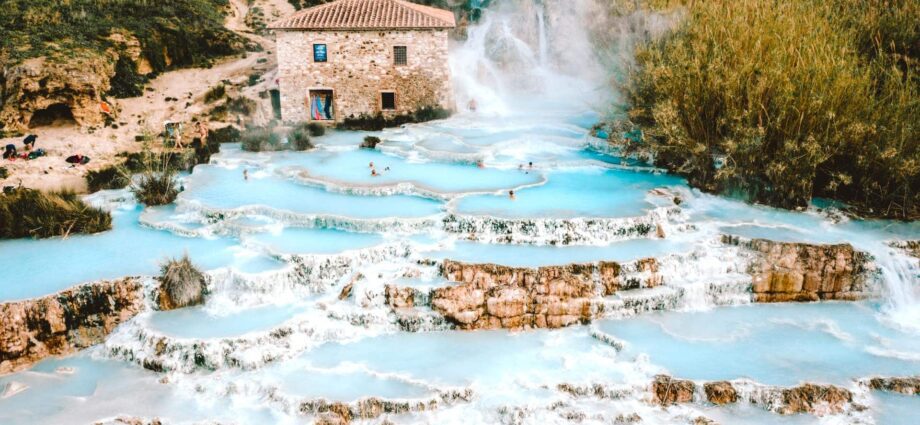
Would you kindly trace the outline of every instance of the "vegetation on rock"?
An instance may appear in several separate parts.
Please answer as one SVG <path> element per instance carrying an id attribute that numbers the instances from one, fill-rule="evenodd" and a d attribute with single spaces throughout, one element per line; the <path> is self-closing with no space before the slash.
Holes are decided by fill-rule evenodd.
<path id="1" fill-rule="evenodd" d="M 346 118 L 337 126 L 342 129 L 351 130 L 378 131 L 388 127 L 397 127 L 409 123 L 418 123 L 447 118 L 452 114 L 449 110 L 436 106 L 425 106 L 413 112 L 390 117 L 386 117 L 381 114 L 373 115 L 363 114 L 359 116 Z"/>
<path id="2" fill-rule="evenodd" d="M 159 308 L 163 310 L 168 310 L 195 305 L 203 303 L 207 282 L 205 275 L 197 269 L 186 254 L 181 258 L 167 260 L 161 267 L 160 285 L 158 295 Z"/>
<path id="3" fill-rule="evenodd" d="M 848 0 L 781 2 L 766 0 L 715 1 L 687 3 L 688 17 L 676 31 L 639 49 L 629 94 L 631 122 L 643 129 L 644 139 L 627 144 L 647 144 L 656 154 L 656 163 L 687 177 L 691 184 L 709 191 L 739 195 L 751 200 L 785 208 L 802 208 L 815 196 L 845 201 L 864 215 L 908 219 L 920 218 L 920 8 L 915 1 Z"/>
<path id="4" fill-rule="evenodd" d="M 212 58 L 241 51 L 243 42 L 238 36 L 225 28 L 223 12 L 228 5 L 228 0 L 168 0 L 164 1 L 128 0 L 111 1 L 89 0 L 72 0 L 64 2 L 53 0 L 6 0 L 0 12 L 0 55 L 12 64 L 28 58 L 44 56 L 51 52 L 64 54 L 76 48 L 88 48 L 101 53 L 110 48 L 120 48 L 108 37 L 116 30 L 127 30 L 140 41 L 141 56 L 149 62 L 154 73 L 176 67 L 208 65 Z"/>
<path id="5" fill-rule="evenodd" d="M 241 150 L 253 152 L 270 151 L 293 150 L 301 151 L 310 149 L 314 147 L 309 135 L 315 134 L 318 130 L 314 129 L 313 124 L 301 123 L 292 128 L 285 130 L 278 129 L 272 126 L 264 127 L 249 127 L 244 131 L 240 137 L 241 145 Z"/>
<path id="6" fill-rule="evenodd" d="M 26 237 L 43 238 L 81 233 L 96 233 L 111 229 L 111 216 L 107 211 L 87 205 L 74 192 L 55 192 L 47 193 L 25 188 L 12 188 L 4 191 L 0 198 L 0 238 L 22 238 Z"/>

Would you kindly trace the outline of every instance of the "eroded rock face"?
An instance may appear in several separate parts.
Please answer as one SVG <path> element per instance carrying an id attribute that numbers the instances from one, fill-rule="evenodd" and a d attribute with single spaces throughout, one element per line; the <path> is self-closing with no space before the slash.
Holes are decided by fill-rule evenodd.
<path id="1" fill-rule="evenodd" d="M 442 263 L 442 274 L 448 279 L 461 284 L 432 290 L 430 301 L 432 308 L 462 329 L 535 328 L 557 328 L 590 321 L 597 314 L 592 302 L 604 295 L 609 295 L 621 289 L 645 286 L 658 286 L 661 282 L 654 259 L 638 261 L 635 266 L 641 274 L 630 277 L 625 277 L 620 263 L 606 262 L 532 268 L 503 266 L 492 264 L 470 264 L 447 260 Z"/>
<path id="2" fill-rule="evenodd" d="M 731 383 L 726 381 L 717 381 L 704 384 L 704 390 L 708 401 L 717 405 L 721 405 L 735 403 L 738 399 L 738 393 Z"/>
<path id="3" fill-rule="evenodd" d="M 911 395 L 920 395 L 920 376 L 915 377 L 879 377 L 868 379 L 868 386 L 874 390 L 888 391 Z"/>
<path id="4" fill-rule="evenodd" d="M 755 239 L 743 242 L 731 237 L 724 237 L 724 242 L 744 246 L 754 252 L 756 256 L 749 271 L 753 279 L 752 291 L 756 302 L 816 301 L 823 300 L 854 300 L 864 298 L 866 294 L 865 275 L 867 258 L 866 254 L 856 250 L 849 244 L 823 245 L 800 243 L 778 242 L 762 239 Z"/>
<path id="5" fill-rule="evenodd" d="M 101 126 L 104 122 L 105 116 L 100 106 L 104 95 L 110 88 L 110 79 L 114 74 L 117 55 L 110 52 L 72 51 L 73 56 L 66 59 L 50 59 L 46 57 L 32 58 L 5 70 L 2 89 L 3 97 L 0 107 L 0 129 L 8 131 L 25 131 L 39 112 L 50 108 L 59 112 L 69 111 L 74 121 L 81 126 Z"/>
<path id="6" fill-rule="evenodd" d="M 137 278 L 126 278 L 121 280 L 97 282 L 83 285 L 55 294 L 35 299 L 0 304 L 0 374 L 8 373 L 25 367 L 48 356 L 66 354 L 100 343 L 116 326 L 137 314 L 143 307 L 143 295 L 142 286 Z"/>
<path id="7" fill-rule="evenodd" d="M 652 398 L 652 402 L 664 406 L 679 403 L 688 403 L 693 401 L 693 395 L 696 387 L 694 381 L 675 379 L 666 375 L 656 375 L 651 385 Z"/>
<path id="8" fill-rule="evenodd" d="M 902 241 L 892 242 L 890 245 L 893 247 L 898 248 L 902 250 L 908 254 L 916 258 L 920 258 L 920 240 L 911 240 L 909 241 Z"/>
<path id="9" fill-rule="evenodd" d="M 782 390 L 782 398 L 783 404 L 778 411 L 783 414 L 806 413 L 838 413 L 844 409 L 848 404 L 852 402 L 852 394 L 849 390 L 831 385 L 804 384 L 797 387 Z"/>

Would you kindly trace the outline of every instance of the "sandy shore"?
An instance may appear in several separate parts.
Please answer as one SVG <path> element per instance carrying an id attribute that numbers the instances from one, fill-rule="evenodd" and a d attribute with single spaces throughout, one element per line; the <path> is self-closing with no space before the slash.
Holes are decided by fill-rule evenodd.
<path id="1" fill-rule="evenodd" d="M 225 80 L 238 88 L 228 89 L 228 93 L 247 96 L 260 106 L 251 119 L 256 124 L 267 122 L 272 116 L 270 100 L 257 97 L 259 92 L 275 87 L 276 59 L 274 52 L 274 43 L 271 39 L 252 33 L 243 22 L 249 7 L 245 0 L 231 0 L 232 9 L 227 18 L 226 27 L 262 45 L 265 51 L 224 59 L 208 69 L 200 68 L 185 69 L 163 73 L 149 84 L 143 96 L 118 100 L 116 104 L 118 128 L 105 128 L 92 131 L 64 122 L 32 129 L 31 133 L 39 136 L 35 147 L 45 149 L 47 156 L 33 160 L 0 161 L 0 166 L 7 169 L 9 177 L 0 181 L 0 186 L 21 186 L 43 190 L 71 189 L 80 192 L 86 191 L 85 175 L 86 171 L 99 169 L 118 162 L 116 155 L 122 152 L 133 152 L 141 149 L 142 144 L 135 141 L 136 136 L 144 134 L 156 134 L 162 131 L 165 120 L 190 122 L 195 117 L 202 119 L 215 104 L 205 104 L 203 99 L 205 92 Z M 257 0 L 254 5 L 261 7 L 269 20 L 293 12 L 292 6 L 284 0 Z M 88 165 L 73 167 L 65 162 L 65 158 L 74 154 L 90 156 L 91 161 Z M 0 138 L 0 147 L 13 143 L 21 153 L 23 137 Z M 246 86 L 249 74 L 263 73 L 262 82 L 253 86 Z M 211 121 L 210 128 L 219 128 L 229 123 Z"/>

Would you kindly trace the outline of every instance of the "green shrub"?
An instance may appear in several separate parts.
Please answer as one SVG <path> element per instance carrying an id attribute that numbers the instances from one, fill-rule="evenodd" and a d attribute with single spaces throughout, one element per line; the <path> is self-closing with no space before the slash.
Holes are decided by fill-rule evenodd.
<path id="1" fill-rule="evenodd" d="M 213 87 L 206 92 L 204 98 L 205 103 L 212 103 L 225 97 L 226 95 L 226 88 L 224 84 L 220 84 L 214 87 Z"/>
<path id="2" fill-rule="evenodd" d="M 228 143 L 236 143 L 240 142 L 241 132 L 236 128 L 232 126 L 227 126 L 222 128 L 210 131 L 208 137 L 209 143 L 215 143 L 219 144 Z"/>
<path id="3" fill-rule="evenodd" d="M 256 109 L 258 105 L 255 101 L 245 97 L 241 96 L 240 97 L 228 98 L 226 102 L 213 108 L 209 113 L 210 117 L 216 120 L 223 120 L 227 119 L 230 113 L 235 113 L 244 116 L 250 116 Z"/>
<path id="4" fill-rule="evenodd" d="M 6 191 L 0 198 L 0 238 L 22 238 L 27 237 L 42 238 L 82 233 L 96 233 L 111 229 L 111 215 L 105 210 L 88 206 L 74 192 L 58 192 L 44 193 L 33 189 L 19 188 Z"/>
<path id="5" fill-rule="evenodd" d="M 630 119 L 643 128 L 644 139 L 655 151 L 658 164 L 687 177 L 691 184 L 709 191 L 738 194 L 758 202 L 786 208 L 804 207 L 815 195 L 845 201 L 863 214 L 906 219 L 920 217 L 920 101 L 920 9 L 912 1 L 850 0 L 776 2 L 771 0 L 715 0 L 688 3 L 688 18 L 676 32 L 639 49 L 629 91 Z"/>
<path id="6" fill-rule="evenodd" d="M 149 62 L 155 74 L 174 68 L 209 65 L 214 58 L 240 52 L 245 44 L 242 38 L 224 27 L 224 13 L 227 9 L 228 0 L 179 0 L 164 2 L 141 0 L 100 1 L 96 0 L 6 0 L 0 10 L 0 49 L 6 65 L 12 65 L 28 58 L 43 56 L 58 57 L 65 61 L 75 50 L 84 49 L 101 53 L 111 48 L 120 48 L 119 44 L 109 39 L 114 30 L 123 30 L 137 37 L 141 47 L 141 56 Z"/>
<path id="7" fill-rule="evenodd" d="M 289 142 L 291 144 L 291 148 L 298 151 L 302 151 L 310 149 L 314 147 L 309 136 L 310 131 L 308 125 L 301 124 L 292 129 L 288 134 Z"/>
<path id="8" fill-rule="evenodd" d="M 241 142 L 241 149 L 246 151 L 255 152 L 281 150 L 282 142 L 281 136 L 274 132 L 273 128 L 265 127 L 247 127 L 242 133 L 240 138 Z"/>
<path id="9" fill-rule="evenodd" d="M 253 86 L 257 85 L 260 81 L 262 74 L 260 73 L 254 73 L 249 75 L 247 82 L 248 87 L 249 86 Z"/>
<path id="10" fill-rule="evenodd" d="M 380 143 L 381 143 L 381 139 L 377 137 L 373 136 L 366 136 L 363 140 L 362 145 L 361 143 L 360 148 L 373 149 Z"/>
<path id="11" fill-rule="evenodd" d="M 440 107 L 425 106 L 411 113 L 396 115 L 392 117 L 386 117 L 381 114 L 373 115 L 362 114 L 356 117 L 345 118 L 338 127 L 347 130 L 380 131 L 385 128 L 392 127 L 397 127 L 409 123 L 417 123 L 446 118 L 451 115 L 450 111 Z"/>
<path id="12" fill-rule="evenodd" d="M 111 165 L 101 169 L 89 171 L 86 175 L 86 179 L 89 192 L 92 193 L 102 190 L 119 189 L 129 186 L 130 179 L 124 171 L 124 165 L 119 166 L 115 165 Z"/>
<path id="13" fill-rule="evenodd" d="M 306 127 L 309 132 L 310 136 L 315 137 L 319 137 L 324 135 L 326 131 L 326 126 L 322 124 L 314 122 L 309 122 L 311 123 L 306 124 Z"/>
<path id="14" fill-rule="evenodd" d="M 130 155 L 126 165 L 128 169 L 133 167 L 137 169 L 138 175 L 131 181 L 131 189 L 138 201 L 148 206 L 154 206 L 170 204 L 176 199 L 180 191 L 178 185 L 177 176 L 180 169 L 191 169 L 195 163 L 194 159 L 187 151 L 181 152 L 163 152 L 155 153 L 149 150 L 144 151 Z"/>
<path id="15" fill-rule="evenodd" d="M 115 73 L 110 82 L 111 87 L 108 93 L 108 95 L 118 98 L 124 98 L 137 97 L 142 95 L 144 86 L 149 80 L 137 72 L 137 65 L 130 58 L 125 55 L 120 55 L 116 63 L 115 69 Z"/>

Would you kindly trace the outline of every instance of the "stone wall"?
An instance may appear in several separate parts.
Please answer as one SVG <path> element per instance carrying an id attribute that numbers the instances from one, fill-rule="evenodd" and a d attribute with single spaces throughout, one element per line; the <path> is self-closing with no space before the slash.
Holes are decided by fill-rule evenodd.
<path id="1" fill-rule="evenodd" d="M 278 31 L 276 42 L 281 97 L 282 117 L 285 122 L 298 122 L 309 120 L 308 93 L 310 89 L 334 89 L 334 119 L 340 122 L 347 117 L 382 113 L 386 116 L 411 112 L 423 106 L 437 106 L 453 110 L 453 104 L 448 61 L 448 32 L 444 30 L 392 30 L 388 31 Z M 395 91 L 397 110 L 385 112 L 381 110 L 380 91 Z M 327 63 L 313 63 L 313 44 L 327 44 Z M 393 46 L 407 46 L 407 65 L 394 65 Z"/>
<path id="2" fill-rule="evenodd" d="M 0 304 L 0 374 L 8 373 L 25 367 L 48 356 L 68 354 L 102 342 L 115 327 L 137 314 L 143 307 L 143 289 L 137 278 L 126 278 L 121 280 L 97 282 L 81 285 L 56 294 L 34 299 Z"/>
<path id="3" fill-rule="evenodd" d="M 866 276 L 867 255 L 846 244 L 826 245 L 770 241 L 763 239 L 744 241 L 725 236 L 723 242 L 744 246 L 754 252 L 755 257 L 748 272 L 752 275 L 752 290 L 755 302 L 773 302 L 839 300 L 855 300 L 867 297 Z"/>
<path id="4" fill-rule="evenodd" d="M 462 329 L 533 328 L 556 328 L 589 321 L 597 315 L 594 302 L 602 296 L 610 295 L 620 289 L 657 286 L 662 282 L 657 273 L 657 263 L 653 258 L 635 262 L 636 273 L 627 278 L 621 265 L 614 262 L 604 262 L 533 268 L 503 266 L 492 264 L 470 264 L 447 260 L 442 263 L 442 273 L 444 277 L 460 284 L 432 290 L 430 303 L 432 308 Z"/>

